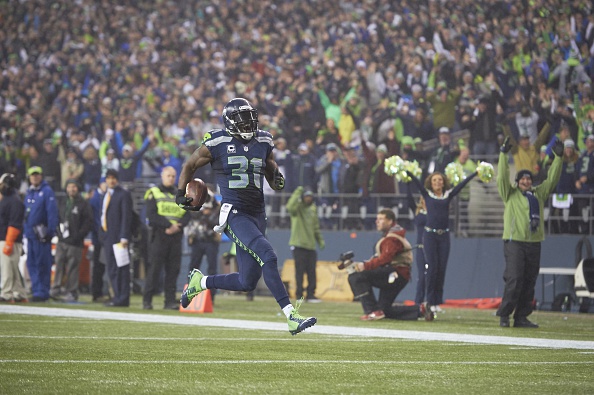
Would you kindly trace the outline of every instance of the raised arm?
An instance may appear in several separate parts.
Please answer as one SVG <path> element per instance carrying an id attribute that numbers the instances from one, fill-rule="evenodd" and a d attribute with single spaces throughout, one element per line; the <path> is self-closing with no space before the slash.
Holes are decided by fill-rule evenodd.
<path id="1" fill-rule="evenodd" d="M 406 171 L 407 175 L 411 177 L 412 181 L 417 187 L 422 196 L 426 197 L 428 194 L 427 190 L 426 190 L 421 182 L 418 178 L 408 171 Z"/>
<path id="2" fill-rule="evenodd" d="M 457 195 L 457 194 L 479 173 L 475 171 L 475 172 L 466 177 L 465 179 L 453 188 L 448 196 L 449 199 L 451 199 Z"/>

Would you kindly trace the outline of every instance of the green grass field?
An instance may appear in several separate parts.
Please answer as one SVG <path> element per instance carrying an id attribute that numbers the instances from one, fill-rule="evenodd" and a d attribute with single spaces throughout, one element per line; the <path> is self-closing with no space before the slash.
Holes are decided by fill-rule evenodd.
<path id="1" fill-rule="evenodd" d="M 268 297 L 256 297 L 255 302 L 246 302 L 242 295 L 218 295 L 213 314 L 185 314 L 157 309 L 149 312 L 142 310 L 140 297 L 134 295 L 130 309 L 109 309 L 97 304 L 28 304 L 25 308 L 43 307 L 43 312 L 68 312 L 72 317 L 0 313 L 0 394 L 33 394 L 289 394 L 300 393 L 323 394 L 493 394 L 594 394 L 594 316 L 545 312 L 537 312 L 530 317 L 542 326 L 536 330 L 500 328 L 492 310 L 448 309 L 433 322 L 384 320 L 375 322 L 360 322 L 360 304 L 331 302 L 302 305 L 302 314 L 316 316 L 319 324 L 312 330 L 291 337 L 274 300 Z M 469 335 L 517 337 L 526 342 L 531 338 L 550 339 L 551 348 L 526 345 L 496 345 L 468 343 L 462 340 Z M 460 340 L 431 341 L 363 336 L 359 333 L 378 329 L 407 331 L 416 339 L 438 333 L 459 334 Z M 216 326 L 180 324 L 180 317 L 185 320 L 209 318 L 257 321 L 267 328 L 278 324 L 279 330 L 244 329 L 258 323 Z M 87 318 L 96 311 L 134 314 L 131 319 Z M 560 348 L 558 340 L 575 340 L 587 346 L 575 348 Z M 143 322 L 147 317 L 164 322 Z M 316 333 L 323 329 L 337 334 Z M 154 304 L 159 307 L 161 300 L 157 296 Z"/>

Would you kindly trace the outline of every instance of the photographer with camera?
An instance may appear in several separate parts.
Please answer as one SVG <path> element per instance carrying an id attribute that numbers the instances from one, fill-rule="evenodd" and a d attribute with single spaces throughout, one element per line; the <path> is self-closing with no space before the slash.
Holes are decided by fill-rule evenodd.
<path id="1" fill-rule="evenodd" d="M 375 254 L 368 260 L 364 262 L 353 262 L 351 258 L 355 255 L 349 252 L 341 255 L 341 263 L 338 269 L 346 269 L 349 273 L 348 280 L 356 300 L 360 300 L 365 314 L 361 316 L 361 320 L 370 321 L 386 318 L 405 320 L 415 320 L 424 315 L 428 321 L 432 318 L 432 314 L 428 315 L 424 305 L 402 306 L 393 306 L 393 301 L 410 280 L 411 266 L 413 260 L 412 247 L 405 237 L 406 230 L 397 224 L 394 212 L 389 209 L 383 209 L 377 214 L 376 221 L 377 230 L 382 233 L 382 238 L 375 244 Z M 379 288 L 379 300 L 374 296 L 373 287 Z"/>

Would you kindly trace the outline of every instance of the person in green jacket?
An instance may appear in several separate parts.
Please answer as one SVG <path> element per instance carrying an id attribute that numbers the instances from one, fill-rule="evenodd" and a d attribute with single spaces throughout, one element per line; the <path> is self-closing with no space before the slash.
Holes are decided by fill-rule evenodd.
<path id="1" fill-rule="evenodd" d="M 530 170 L 520 168 L 515 178 L 515 185 L 510 183 L 508 160 L 508 153 L 512 147 L 508 136 L 500 149 L 498 166 L 497 183 L 499 193 L 504 203 L 504 225 L 503 236 L 506 265 L 504 273 L 505 284 L 502 301 L 497 313 L 500 318 L 500 327 L 510 327 L 509 316 L 514 313 L 514 327 L 538 328 L 538 325 L 528 320 L 528 316 L 533 312 L 532 303 L 535 291 L 535 286 L 540 267 L 541 243 L 544 239 L 543 208 L 549 196 L 554 190 L 560 178 L 562 167 L 563 144 L 559 139 L 553 147 L 555 158 L 549 170 L 547 177 L 540 185 L 533 187 L 533 175 Z"/>
<path id="2" fill-rule="evenodd" d="M 314 201 L 314 195 L 312 191 L 301 186 L 295 189 L 287 203 L 286 207 L 291 219 L 291 233 L 289 243 L 293 252 L 295 264 L 296 294 L 296 298 L 299 299 L 303 296 L 304 286 L 303 288 L 304 274 L 307 274 L 307 292 L 306 301 L 316 303 L 321 301 L 315 296 L 316 284 L 316 271 L 317 255 L 316 244 L 323 250 L 325 246 L 325 242 L 321 233 L 320 228 L 316 205 Z"/>

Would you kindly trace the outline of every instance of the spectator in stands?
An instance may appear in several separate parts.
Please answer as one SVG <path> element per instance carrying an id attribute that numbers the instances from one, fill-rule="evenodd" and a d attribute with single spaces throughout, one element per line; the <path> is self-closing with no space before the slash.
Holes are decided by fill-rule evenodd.
<path id="1" fill-rule="evenodd" d="M 144 155 L 150 147 L 151 139 L 148 135 L 144 140 L 139 150 L 135 152 L 133 145 L 128 143 L 124 145 L 121 150 L 121 156 L 119 157 L 120 167 L 120 172 L 121 185 L 131 191 L 133 190 L 133 184 L 135 179 L 142 174 L 142 169 L 139 165 Z"/>
<path id="2" fill-rule="evenodd" d="M 360 219 L 361 205 L 361 197 L 362 189 L 365 178 L 365 167 L 363 162 L 361 161 L 354 148 L 350 147 L 346 147 L 343 151 L 346 160 L 344 173 L 342 173 L 343 179 L 341 182 L 341 193 L 348 194 L 351 196 L 344 198 L 344 203 L 341 214 L 344 219 L 344 226 L 348 229 L 362 229 L 362 224 Z"/>
<path id="3" fill-rule="evenodd" d="M 489 73 L 486 77 L 485 82 L 491 92 L 484 94 L 478 99 L 478 103 L 473 114 L 470 143 L 472 154 L 479 156 L 482 160 L 489 161 L 493 160 L 489 158 L 496 156 L 498 142 L 497 119 L 497 106 L 498 104 L 505 109 L 505 104 L 502 99 L 494 79 L 493 73 Z"/>
<path id="4" fill-rule="evenodd" d="M 61 190 L 66 190 L 66 182 L 69 180 L 75 180 L 79 183 L 84 173 L 84 165 L 79 158 L 76 149 L 72 147 L 69 147 L 65 150 L 63 146 L 58 146 L 58 156 L 57 158 L 61 165 L 61 183 L 62 185 Z"/>
<path id="5" fill-rule="evenodd" d="M 317 177 L 315 169 L 317 160 L 314 155 L 310 151 L 310 146 L 305 142 L 303 142 L 298 145 L 297 154 L 293 154 L 291 158 L 292 165 L 291 168 L 291 177 L 287 177 L 287 186 L 289 191 L 293 191 L 296 187 L 301 186 L 313 191 L 317 189 Z"/>
<path id="6" fill-rule="evenodd" d="M 366 203 L 367 213 L 375 213 L 382 208 L 392 208 L 395 204 L 394 196 L 397 192 L 396 185 L 394 177 L 387 175 L 384 169 L 385 165 L 385 161 L 388 156 L 388 151 L 386 146 L 381 144 L 374 150 L 369 149 L 366 145 L 364 148 L 366 159 L 365 181 L 366 191 Z M 370 229 L 371 225 L 367 220 L 366 228 Z M 378 196 L 369 196 L 371 195 L 380 195 Z"/>
<path id="7" fill-rule="evenodd" d="M 333 143 L 328 143 L 325 149 L 326 153 L 316 162 L 316 174 L 319 179 L 318 187 L 320 195 L 335 195 L 339 193 L 341 188 L 340 182 L 341 180 L 341 174 L 345 169 L 345 164 L 337 145 Z M 320 209 L 323 214 L 319 216 L 322 219 L 321 224 L 324 229 L 332 229 L 337 223 L 335 216 L 339 213 L 339 200 L 337 196 L 327 196 L 321 199 Z"/>
<path id="8" fill-rule="evenodd" d="M 555 189 L 552 200 L 552 215 L 557 218 L 552 222 L 552 231 L 555 233 L 577 233 L 577 221 L 568 217 L 578 217 L 577 204 L 573 204 L 573 200 L 576 192 L 577 170 L 576 166 L 579 156 L 575 149 L 575 145 L 574 141 L 570 139 L 566 139 L 563 143 L 564 147 L 563 156 L 563 164 L 559 181 Z"/>
<path id="9" fill-rule="evenodd" d="M 540 147 L 548 140 L 549 136 L 550 125 L 547 123 L 540 132 L 537 139 L 534 144 L 530 144 L 530 136 L 527 134 L 521 134 L 518 141 L 513 137 L 507 125 L 503 126 L 504 135 L 510 137 L 510 142 L 512 145 L 511 151 L 516 170 L 517 171 L 525 169 L 529 170 L 533 173 L 538 173 L 538 161 L 540 157 L 539 147 Z"/>
<path id="10" fill-rule="evenodd" d="M 98 187 L 100 182 L 101 176 L 101 161 L 99 160 L 98 153 L 94 146 L 89 145 L 84 149 L 82 157 L 84 170 L 83 171 L 84 190 L 88 192 L 91 191 Z"/>
<path id="11" fill-rule="evenodd" d="M 460 220 L 461 224 L 460 228 L 461 230 L 460 234 L 464 237 L 468 237 L 469 212 L 470 196 L 471 198 L 470 185 L 466 185 L 459 193 L 460 209 Z M 470 151 L 468 147 L 462 146 L 460 149 L 460 153 L 458 157 L 454 162 L 460 164 L 462 167 L 465 177 L 468 177 L 476 171 L 477 165 L 470 157 Z"/>
<path id="12" fill-rule="evenodd" d="M 31 162 L 32 165 L 41 167 L 44 172 L 44 182 L 47 183 L 52 190 L 61 190 L 60 178 L 61 170 L 60 163 L 58 160 L 58 152 L 54 147 L 52 139 L 48 139 L 43 140 L 43 145 L 39 151 L 38 149 L 39 155 L 37 160 Z"/>
<path id="13" fill-rule="evenodd" d="M 439 129 L 439 146 L 434 151 L 431 157 L 428 172 L 438 172 L 443 173 L 447 165 L 455 160 L 459 153 L 459 148 L 452 140 L 450 133 L 450 129 L 444 126 Z"/>

